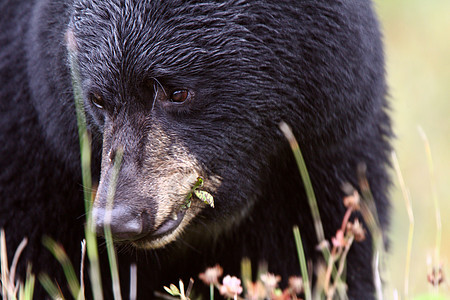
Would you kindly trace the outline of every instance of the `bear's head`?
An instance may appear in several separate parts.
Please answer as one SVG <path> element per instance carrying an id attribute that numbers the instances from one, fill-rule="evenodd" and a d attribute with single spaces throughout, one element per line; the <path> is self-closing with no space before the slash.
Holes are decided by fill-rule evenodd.
<path id="1" fill-rule="evenodd" d="M 161 247 L 174 240 L 184 231 L 196 231 L 203 235 L 226 229 L 245 214 L 257 197 L 263 173 L 261 161 L 268 161 L 267 156 L 273 148 L 271 136 L 276 135 L 276 120 L 266 114 L 270 110 L 268 98 L 275 102 L 279 101 L 272 88 L 274 83 L 269 74 L 270 64 L 259 56 L 265 51 L 258 49 L 260 42 L 245 26 L 244 7 L 230 5 L 226 10 L 218 4 L 190 5 L 178 5 L 174 2 L 132 1 L 81 1 L 74 10 L 68 35 L 78 60 L 85 108 L 91 130 L 103 137 L 101 177 L 93 210 L 98 232 L 102 233 L 106 217 L 116 240 L 129 241 L 139 247 L 150 248 Z M 211 194 L 215 201 L 215 208 L 199 200 L 192 191 L 199 177 L 203 179 L 203 185 L 197 189 Z M 120 166 L 116 177 L 114 167 L 116 160 L 120 154 Z M 108 217 L 108 196 L 112 202 Z"/>
<path id="2" fill-rule="evenodd" d="M 67 35 L 68 47 L 74 51 L 80 72 L 82 94 L 90 130 L 102 140 L 103 148 L 100 181 L 92 212 L 98 232 L 103 233 L 105 223 L 110 225 L 114 238 L 145 248 L 159 248 L 175 240 L 184 232 L 186 237 L 215 235 L 239 222 L 259 199 L 264 198 L 264 187 L 274 181 L 287 181 L 291 178 L 278 178 L 273 169 L 281 153 L 286 153 L 287 143 L 277 128 L 282 119 L 291 125 L 307 151 L 320 155 L 349 132 L 354 131 L 374 107 L 364 105 L 371 95 L 361 96 L 369 83 L 376 89 L 385 89 L 383 80 L 377 81 L 383 70 L 366 67 L 360 57 L 372 41 L 351 42 L 347 37 L 360 29 L 343 20 L 327 19 L 321 20 L 325 25 L 318 26 L 309 16 L 321 11 L 320 6 L 291 10 L 292 16 L 285 15 L 291 4 L 264 4 L 233 1 L 204 3 L 176 1 L 80 0 L 74 5 Z M 196 188 L 214 197 L 214 208 L 200 200 L 192 191 Z M 362 69 L 361 74 L 354 75 L 355 65 Z M 199 178 L 203 179 L 203 185 L 197 187 Z"/>

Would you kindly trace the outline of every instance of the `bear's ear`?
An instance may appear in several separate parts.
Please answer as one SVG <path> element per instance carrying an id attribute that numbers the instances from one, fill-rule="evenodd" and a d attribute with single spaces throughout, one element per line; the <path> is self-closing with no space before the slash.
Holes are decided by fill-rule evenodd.
<path id="1" fill-rule="evenodd" d="M 71 52 L 75 52 L 79 49 L 78 48 L 75 36 L 73 31 L 70 27 L 66 32 L 65 36 L 66 46 L 70 53 Z"/>

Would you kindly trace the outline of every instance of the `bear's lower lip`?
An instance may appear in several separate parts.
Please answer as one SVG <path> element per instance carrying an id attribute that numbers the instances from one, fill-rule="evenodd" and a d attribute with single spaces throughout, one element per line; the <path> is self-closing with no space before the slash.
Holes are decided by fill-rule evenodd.
<path id="1" fill-rule="evenodd" d="M 130 242 L 136 247 L 143 249 L 154 249 L 162 247 L 171 241 L 178 235 L 176 234 L 185 217 L 187 210 L 186 208 L 182 208 L 179 210 L 171 214 L 155 231 L 151 232 L 144 236 L 138 239 Z"/>
<path id="2" fill-rule="evenodd" d="M 164 236 L 168 235 L 175 230 L 179 226 L 183 219 L 186 213 L 186 209 L 180 209 L 178 212 L 174 213 L 161 224 L 157 229 L 157 230 L 138 239 L 132 242 L 136 247 L 141 248 L 147 248 L 149 242 L 152 243 L 152 242 L 164 237 Z"/>
<path id="3" fill-rule="evenodd" d="M 181 209 L 181 210 L 171 216 L 158 227 L 158 229 L 149 236 L 147 237 L 150 239 L 158 238 L 171 232 L 178 227 L 186 213 L 186 209 Z"/>

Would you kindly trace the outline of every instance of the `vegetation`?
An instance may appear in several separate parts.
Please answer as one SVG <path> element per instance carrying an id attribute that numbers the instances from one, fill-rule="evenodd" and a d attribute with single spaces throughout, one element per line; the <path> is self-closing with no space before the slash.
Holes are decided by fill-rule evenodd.
<path id="1" fill-rule="evenodd" d="M 392 113 L 398 138 L 395 144 L 398 156 L 393 155 L 394 183 L 398 188 L 393 187 L 393 214 L 390 239 L 391 243 L 390 251 L 382 258 L 375 256 L 374 264 L 378 266 L 382 259 L 388 267 L 382 279 L 386 281 L 385 299 L 450 299 L 448 280 L 445 276 L 449 274 L 450 241 L 446 237 L 450 236 L 450 201 L 442 201 L 450 198 L 450 190 L 448 186 L 448 173 L 450 169 L 450 141 L 448 134 L 450 127 L 450 84 L 450 41 L 448 37 L 450 2 L 446 0 L 423 1 L 415 0 L 375 0 L 385 35 L 388 80 L 393 107 Z M 269 273 L 263 267 L 257 280 L 253 282 L 249 272 L 249 262 L 244 259 L 240 282 L 231 276 L 221 281 L 220 265 L 200 274 L 200 280 L 210 284 L 211 289 L 223 290 L 223 295 L 234 297 L 242 289 L 240 296 L 255 299 L 270 295 L 273 299 L 296 299 L 302 289 L 309 299 L 308 265 L 302 262 L 304 280 L 294 277 L 287 287 L 278 287 L 279 277 Z M 21 253 L 26 245 L 26 239 L 15 249 L 7 249 L 3 231 L 0 236 L 1 274 L 0 291 L 4 299 L 32 299 L 35 280 L 31 265 L 28 269 L 23 282 L 16 280 L 15 269 Z M 322 289 L 324 297 L 338 292 L 344 281 L 340 279 L 341 259 L 345 257 L 346 248 L 357 240 L 347 233 L 347 226 L 340 228 L 328 247 L 329 256 L 322 270 L 325 279 L 317 288 L 310 287 L 312 298 Z M 86 229 L 86 241 L 83 245 L 83 261 L 79 278 L 83 278 L 85 253 L 92 267 L 89 272 L 94 287 L 94 299 L 103 299 L 98 267 L 98 258 L 95 234 Z M 79 280 L 60 246 L 52 240 L 46 240 L 46 245 L 63 264 L 73 298 L 83 299 L 84 283 Z M 170 292 L 163 295 L 188 299 L 191 294 L 192 282 L 186 287 L 179 283 L 178 287 L 174 285 L 167 288 Z M 51 279 L 40 273 L 39 281 L 45 285 L 53 298 L 60 298 L 59 290 Z M 81 132 L 80 136 L 81 148 L 87 150 L 89 143 L 89 136 Z M 13 260 L 8 263 L 6 251 L 16 251 Z M 92 201 L 92 194 L 85 193 L 87 208 Z M 82 164 L 90 166 L 90 158 L 86 154 Z M 416 131 L 418 124 L 428 134 L 424 135 Z M 301 237 L 296 234 L 301 259 Z M 84 177 L 84 186 L 90 186 L 89 177 Z M 130 294 L 132 300 L 136 289 L 132 286 Z M 131 274 L 136 274 L 136 266 L 131 266 Z M 114 248 L 109 252 L 114 262 Z M 350 197 L 357 198 L 354 193 Z"/>

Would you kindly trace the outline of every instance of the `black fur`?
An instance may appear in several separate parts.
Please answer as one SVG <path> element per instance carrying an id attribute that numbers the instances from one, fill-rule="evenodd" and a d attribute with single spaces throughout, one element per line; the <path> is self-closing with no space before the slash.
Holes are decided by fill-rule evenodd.
<path id="1" fill-rule="evenodd" d="M 89 127 L 93 135 L 94 174 L 98 181 L 103 132 L 109 131 L 104 143 L 119 136 L 123 144 L 134 151 L 125 151 L 124 161 L 135 161 L 146 173 L 154 158 L 144 151 L 146 145 L 155 145 L 162 139 L 153 131 L 156 125 L 167 133 L 163 145 L 169 149 L 182 144 L 208 173 L 223 177 L 222 184 L 214 196 L 216 208 L 204 208 L 179 240 L 159 250 L 144 251 L 119 251 L 121 276 L 126 283 L 129 263 L 137 258 L 139 298 L 148 299 L 157 290 L 181 277 L 186 281 L 207 267 L 219 262 L 230 273 L 238 275 L 241 258 L 249 256 L 255 268 L 260 261 L 267 261 L 270 271 L 284 277 L 300 273 L 292 231 L 292 225 L 299 225 L 308 257 L 314 260 L 319 257 L 312 219 L 300 178 L 288 144 L 278 128 L 280 120 L 291 125 L 302 149 L 315 190 L 327 239 L 331 238 L 339 227 L 344 213 L 341 184 L 348 181 L 357 187 L 356 167 L 360 163 L 367 164 L 367 174 L 376 202 L 382 228 L 386 229 L 389 216 L 387 163 L 389 155 L 391 130 L 387 109 L 383 51 L 378 24 L 369 0 L 311 1 L 221 1 L 45 0 L 35 1 L 3 0 L 0 4 L 0 80 L 1 84 L 0 137 L 0 226 L 5 228 L 10 254 L 24 236 L 30 238 L 19 269 L 23 277 L 26 259 L 31 261 L 35 272 L 44 271 L 64 282 L 59 265 L 41 244 L 42 235 L 46 234 L 61 242 L 77 266 L 84 223 L 77 128 L 66 46 L 66 33 L 72 31 L 76 44 Z M 369 239 L 353 246 L 348 258 L 347 279 L 350 299 L 373 299 L 374 289 L 371 262 L 371 243 Z M 177 105 L 154 99 L 154 83 L 168 92 L 182 88 L 189 89 L 193 96 L 188 103 Z M 90 93 L 100 93 L 105 101 L 103 110 L 96 109 L 89 100 Z M 130 190 L 122 189 L 126 201 L 133 202 L 133 178 L 128 178 Z"/>

